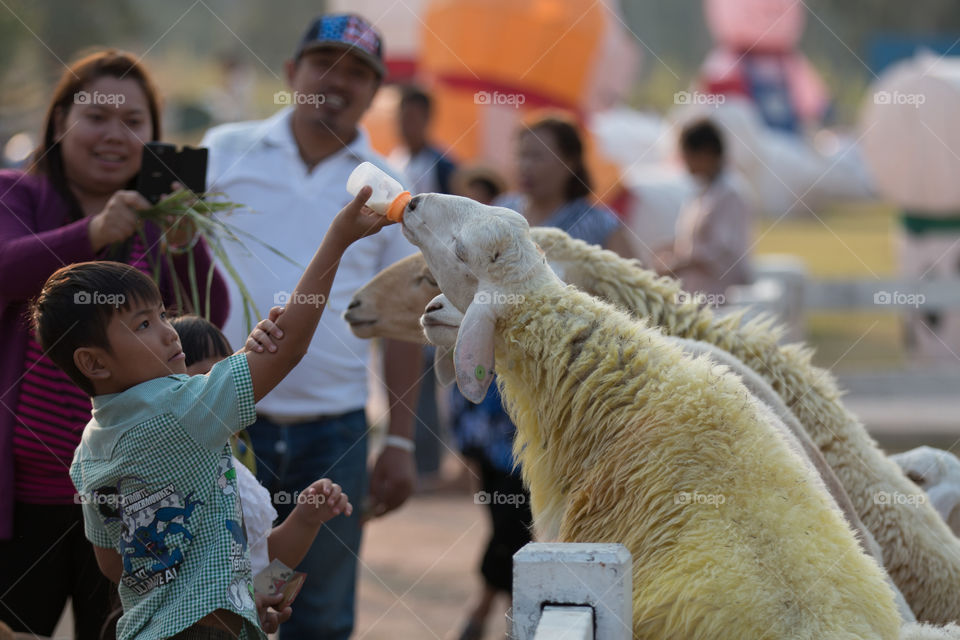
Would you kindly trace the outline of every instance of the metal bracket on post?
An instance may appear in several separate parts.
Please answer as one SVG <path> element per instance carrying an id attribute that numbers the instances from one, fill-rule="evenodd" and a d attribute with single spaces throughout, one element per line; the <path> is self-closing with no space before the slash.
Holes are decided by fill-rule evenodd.
<path id="1" fill-rule="evenodd" d="M 632 557 L 624 545 L 605 543 L 529 543 L 513 556 L 513 639 L 518 640 L 545 640 L 549 637 L 560 637 L 553 634 L 537 633 L 546 606 L 551 608 L 550 616 L 557 617 L 554 607 L 570 608 L 570 615 L 582 618 L 582 607 L 589 607 L 592 611 L 593 628 L 591 637 L 606 640 L 629 640 L 632 635 Z"/>

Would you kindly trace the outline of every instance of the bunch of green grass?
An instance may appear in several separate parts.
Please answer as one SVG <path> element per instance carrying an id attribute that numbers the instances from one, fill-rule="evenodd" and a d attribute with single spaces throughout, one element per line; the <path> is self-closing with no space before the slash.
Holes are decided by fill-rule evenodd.
<path id="1" fill-rule="evenodd" d="M 253 318 L 260 319 L 258 308 L 249 291 L 230 260 L 224 247 L 226 242 L 235 242 L 247 249 L 244 241 L 257 243 L 292 264 L 304 268 L 277 249 L 261 241 L 252 235 L 224 221 L 222 215 L 245 207 L 226 200 L 216 193 L 207 194 L 203 200 L 188 190 L 181 190 L 163 199 L 151 208 L 139 212 L 142 219 L 151 221 L 163 230 L 165 239 L 167 230 L 176 231 L 185 227 L 193 229 L 198 238 L 202 238 L 237 287 L 241 295 L 247 332 L 251 331 L 254 323 Z M 182 311 L 195 313 L 209 320 L 211 299 L 210 294 L 214 273 L 213 263 L 203 278 L 205 304 L 201 307 L 200 286 L 192 248 L 185 251 L 188 263 L 189 288 L 185 286 L 176 275 L 174 257 L 177 248 L 166 247 L 159 254 L 159 259 L 154 259 L 148 254 L 154 280 L 159 285 L 161 261 L 166 260 L 173 281 L 177 307 Z M 138 231 L 145 246 L 149 246 L 142 226 Z"/>

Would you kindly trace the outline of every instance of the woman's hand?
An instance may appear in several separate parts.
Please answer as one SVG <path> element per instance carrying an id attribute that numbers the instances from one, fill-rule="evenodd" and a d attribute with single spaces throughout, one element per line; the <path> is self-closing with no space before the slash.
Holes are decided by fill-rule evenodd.
<path id="1" fill-rule="evenodd" d="M 135 232 L 140 222 L 137 211 L 147 209 L 152 205 L 137 191 L 121 190 L 113 194 L 102 211 L 91 217 L 88 227 L 88 233 L 93 251 L 98 252 L 106 246 L 126 240 Z"/>
<path id="2" fill-rule="evenodd" d="M 169 216 L 166 221 L 166 225 L 164 229 L 164 237 L 168 246 L 175 248 L 180 248 L 189 247 L 193 241 L 196 231 L 195 225 L 185 217 Z M 185 188 L 181 183 L 174 181 L 171 185 L 172 194 L 163 194 L 162 199 Z M 195 203 L 197 199 L 191 199 L 191 204 Z"/>

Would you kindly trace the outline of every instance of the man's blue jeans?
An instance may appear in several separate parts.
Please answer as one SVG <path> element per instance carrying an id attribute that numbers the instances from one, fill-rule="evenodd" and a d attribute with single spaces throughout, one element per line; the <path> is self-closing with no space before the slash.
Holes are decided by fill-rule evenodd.
<path id="1" fill-rule="evenodd" d="M 361 538 L 360 509 L 367 492 L 367 426 L 364 410 L 358 410 L 343 415 L 287 426 L 278 425 L 261 416 L 248 430 L 257 459 L 257 477 L 270 492 L 281 522 L 291 512 L 295 501 L 294 492 L 301 492 L 317 479 L 327 477 L 341 486 L 353 505 L 354 511 L 350 517 L 339 515 L 323 525 L 304 560 L 295 568 L 307 573 L 307 579 L 292 606 L 294 615 L 279 628 L 282 640 L 348 639 L 354 626 L 357 567 Z"/>

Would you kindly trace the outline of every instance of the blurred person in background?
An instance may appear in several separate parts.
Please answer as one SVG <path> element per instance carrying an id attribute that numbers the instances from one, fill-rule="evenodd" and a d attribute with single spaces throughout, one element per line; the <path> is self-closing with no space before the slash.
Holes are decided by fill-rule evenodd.
<path id="1" fill-rule="evenodd" d="M 197 273 L 206 273 L 212 261 L 205 245 L 186 231 L 166 232 L 138 218 L 137 212 L 151 205 L 132 188 L 140 169 L 144 142 L 161 140 L 160 96 L 147 71 L 132 54 L 110 50 L 93 53 L 71 64 L 62 74 L 46 112 L 41 143 L 35 151 L 27 171 L 0 171 L 0 326 L 5 337 L 0 370 L 0 401 L 6 409 L 0 416 L 0 618 L 16 631 L 51 636 L 69 597 L 72 602 L 76 640 L 99 639 L 117 588 L 100 573 L 91 544 L 85 539 L 81 504 L 68 472 L 91 412 L 91 398 L 43 354 L 24 320 L 27 301 L 38 295 L 47 278 L 60 267 L 76 262 L 105 259 L 125 262 L 152 276 L 154 263 L 159 266 L 159 287 L 169 314 L 177 312 L 174 277 L 189 288 L 188 251 L 193 253 Z M 228 296 L 224 279 L 216 271 L 210 293 L 212 322 L 221 326 L 228 313 Z M 201 307 L 205 306 L 205 288 L 200 288 Z"/>
<path id="2" fill-rule="evenodd" d="M 558 116 L 545 116 L 520 127 L 515 144 L 516 183 L 520 193 L 506 195 L 494 203 L 512 209 L 524 215 L 531 226 L 547 226 L 559 228 L 576 238 L 614 251 L 626 258 L 634 257 L 627 236 L 628 231 L 611 210 L 605 206 L 591 201 L 591 182 L 584 158 L 584 147 L 580 130 L 574 122 Z"/>
<path id="3" fill-rule="evenodd" d="M 698 186 L 698 194 L 683 207 L 677 219 L 674 244 L 659 251 L 654 264 L 659 272 L 680 279 L 685 290 L 721 296 L 729 286 L 751 283 L 753 278 L 750 256 L 752 209 L 725 169 L 725 155 L 723 138 L 718 126 L 706 118 L 689 123 L 681 131 L 679 145 L 685 165 Z"/>
<path id="4" fill-rule="evenodd" d="M 470 198 L 482 204 L 491 205 L 506 191 L 506 182 L 500 174 L 491 168 L 480 165 L 472 165 L 459 168 L 452 177 L 453 194 Z"/>
<path id="5" fill-rule="evenodd" d="M 347 639 L 354 627 L 357 566 L 364 520 L 396 509 L 413 493 L 415 477 L 412 409 L 418 396 L 421 346 L 387 340 L 383 342 L 384 369 L 373 376 L 385 382 L 390 407 L 388 435 L 370 473 L 367 468 L 368 424 L 364 410 L 368 395 L 368 342 L 354 336 L 341 316 L 354 292 L 385 267 L 415 251 L 396 224 L 354 244 L 345 252 L 327 303 L 331 313 L 324 314 L 306 354 L 295 369 L 257 405 L 258 419 L 248 430 L 257 456 L 257 477 L 273 495 L 281 519 L 286 519 L 295 506 L 291 496 L 322 474 L 337 483 L 358 503 L 357 513 L 325 523 L 298 569 L 308 573 L 291 618 L 280 631 L 282 639 Z M 230 222 L 302 264 L 308 263 L 337 212 L 351 199 L 345 187 L 349 174 L 366 160 L 389 172 L 386 162 L 371 147 L 358 122 L 372 102 L 385 74 L 381 37 L 367 20 L 354 14 L 329 14 L 313 19 L 284 67 L 290 92 L 277 92 L 276 103 L 288 105 L 266 120 L 222 125 L 208 131 L 203 142 L 210 154 L 209 186 L 250 209 L 230 213 Z M 266 250 L 254 254 L 234 244 L 225 249 L 263 317 L 274 304 L 283 304 L 300 277 L 300 267 Z M 223 330 L 229 341 L 240 345 L 247 337 L 243 310 L 235 307 Z"/>
<path id="6" fill-rule="evenodd" d="M 412 194 L 427 193 L 452 193 L 451 178 L 456 169 L 456 165 L 443 150 L 430 143 L 428 134 L 433 107 L 433 102 L 430 96 L 418 87 L 409 84 L 402 89 L 397 122 L 402 144 L 389 155 L 389 163 L 398 169 L 407 179 L 407 186 Z"/>
<path id="7" fill-rule="evenodd" d="M 408 85 L 402 88 L 397 118 L 397 125 L 401 143 L 390 155 L 388 160 L 406 179 L 406 185 L 411 194 L 428 193 L 451 193 L 451 178 L 457 167 L 442 150 L 429 142 L 429 129 L 433 106 L 431 97 L 418 86 Z M 445 431 L 441 423 L 437 403 L 436 381 L 433 370 L 434 348 L 429 345 L 423 347 L 423 361 L 419 399 L 417 404 L 415 426 L 416 464 L 420 490 L 429 490 L 441 486 L 440 471 Z"/>

